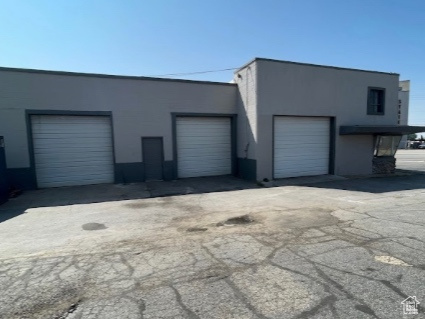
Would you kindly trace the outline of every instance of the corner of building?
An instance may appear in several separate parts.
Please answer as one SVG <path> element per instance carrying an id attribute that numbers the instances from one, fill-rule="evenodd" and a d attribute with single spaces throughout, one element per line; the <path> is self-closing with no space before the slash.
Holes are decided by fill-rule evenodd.
<path id="1" fill-rule="evenodd" d="M 234 77 L 234 82 L 238 85 L 237 108 L 238 115 L 237 120 L 237 138 L 238 142 L 237 151 L 237 175 L 242 178 L 253 181 L 257 180 L 257 108 L 257 64 L 255 60 L 253 60 L 235 72 Z"/>

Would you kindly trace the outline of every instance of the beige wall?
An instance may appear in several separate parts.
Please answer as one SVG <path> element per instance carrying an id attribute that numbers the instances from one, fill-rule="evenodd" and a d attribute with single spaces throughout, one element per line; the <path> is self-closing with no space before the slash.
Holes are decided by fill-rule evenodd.
<path id="1" fill-rule="evenodd" d="M 257 170 L 257 179 L 272 178 L 273 120 L 273 115 L 321 116 L 336 117 L 335 174 L 368 174 L 372 172 L 372 159 L 373 137 L 343 137 L 338 135 L 339 125 L 397 125 L 398 85 L 398 75 L 333 68 L 258 59 L 247 66 L 256 69 L 257 79 L 257 120 L 256 125 L 257 129 L 253 131 L 257 146 L 256 150 Z M 385 115 L 367 115 L 367 95 L 369 86 L 386 88 L 386 98 Z"/>
<path id="2" fill-rule="evenodd" d="M 163 136 L 165 160 L 173 160 L 172 143 L 172 129 L 171 112 L 210 113 L 236 114 L 237 85 L 219 84 L 208 84 L 194 81 L 190 82 L 178 81 L 166 81 L 143 79 L 133 79 L 51 74 L 47 73 L 33 73 L 9 71 L 2 69 L 0 73 L 0 136 L 5 135 L 7 168 L 18 168 L 30 166 L 27 138 L 27 130 L 25 116 L 25 109 L 36 110 L 97 111 L 112 111 L 113 117 L 115 152 L 116 163 L 142 162 L 141 147 L 141 136 Z"/>

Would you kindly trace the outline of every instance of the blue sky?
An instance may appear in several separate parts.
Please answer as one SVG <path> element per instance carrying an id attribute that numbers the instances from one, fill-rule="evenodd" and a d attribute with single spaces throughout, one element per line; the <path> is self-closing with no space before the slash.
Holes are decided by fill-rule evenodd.
<path id="1" fill-rule="evenodd" d="M 229 1 L 173 0 L 89 0 L 52 0 L 42 1 L 0 0 L 0 66 L 113 74 L 153 76 L 174 73 L 182 73 L 238 67 L 255 57 L 260 57 L 401 73 L 401 79 L 411 79 L 410 125 L 425 125 L 425 0 L 394 1 L 390 0 L 283 0 L 269 1 L 233 0 Z M 232 77 L 232 71 L 182 76 L 178 78 L 220 81 L 229 81 Z"/>

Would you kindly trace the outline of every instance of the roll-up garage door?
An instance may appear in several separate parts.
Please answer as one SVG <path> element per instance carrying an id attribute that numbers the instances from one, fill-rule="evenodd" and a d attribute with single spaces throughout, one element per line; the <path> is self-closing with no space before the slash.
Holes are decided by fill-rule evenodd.
<path id="1" fill-rule="evenodd" d="M 177 117 L 176 123 L 177 145 L 178 177 L 183 178 L 190 177 L 224 175 L 231 174 L 231 122 L 230 118 L 224 117 Z"/>
<path id="2" fill-rule="evenodd" d="M 330 127 L 330 119 L 317 117 L 290 117 L 282 116 L 274 118 L 274 178 L 280 178 L 328 174 L 329 170 Z"/>
<path id="3" fill-rule="evenodd" d="M 114 178 L 113 173 L 113 160 L 112 133 L 110 117 L 106 116 L 67 116 L 45 115 L 31 115 L 34 156 L 38 188 L 108 183 L 112 183 Z"/>

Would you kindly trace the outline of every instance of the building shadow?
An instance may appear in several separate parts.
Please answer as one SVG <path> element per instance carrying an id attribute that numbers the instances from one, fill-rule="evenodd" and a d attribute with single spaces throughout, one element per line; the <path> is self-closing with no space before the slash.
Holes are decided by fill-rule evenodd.
<path id="1" fill-rule="evenodd" d="M 424 172 L 418 171 L 399 171 L 393 176 L 384 176 L 360 177 L 326 182 L 305 184 L 302 186 L 317 188 L 321 188 L 343 190 L 376 194 L 410 190 L 425 189 L 425 176 Z"/>
<path id="2" fill-rule="evenodd" d="M 215 177 L 209 177 L 189 178 L 171 181 L 154 181 L 141 183 L 123 184 L 106 184 L 52 188 L 26 191 L 16 198 L 11 199 L 7 202 L 0 206 L 0 223 L 20 215 L 32 208 L 76 205 L 140 199 L 193 194 L 199 194 L 259 188 L 260 187 L 257 183 L 230 176 L 217 176 Z"/>
<path id="3" fill-rule="evenodd" d="M 66 187 L 44 189 L 28 191 L 16 198 L 12 199 L 0 206 L 0 223 L 23 214 L 32 208 L 104 203 L 118 201 L 143 199 L 194 194 L 200 194 L 262 188 L 264 187 L 256 183 L 231 176 L 190 178 L 171 181 L 157 181 L 129 184 L 108 184 Z M 383 193 L 421 189 L 425 189 L 425 172 L 403 171 L 392 177 L 348 178 L 325 176 L 292 178 L 276 181 L 274 187 L 300 186 L 313 188 L 334 189 L 377 194 Z"/>

